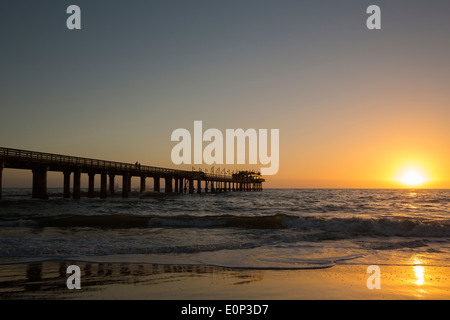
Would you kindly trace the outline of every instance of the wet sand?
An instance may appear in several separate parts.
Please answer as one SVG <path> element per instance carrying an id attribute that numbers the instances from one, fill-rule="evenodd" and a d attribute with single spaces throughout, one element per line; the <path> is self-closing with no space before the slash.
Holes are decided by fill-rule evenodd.
<path id="1" fill-rule="evenodd" d="M 314 299 L 350 300 L 371 299 L 450 299 L 450 267 L 418 266 L 381 266 L 380 289 L 367 289 L 367 280 L 370 274 L 366 273 L 367 265 L 337 265 L 331 268 L 308 270 L 266 270 L 232 269 L 209 266 L 197 266 L 134 264 L 122 263 L 118 264 L 75 262 L 71 261 L 59 262 L 50 261 L 37 263 L 0 265 L 0 299 L 40 299 L 49 300 L 84 299 L 165 300 L 292 300 Z M 81 272 L 81 290 L 68 290 L 66 283 L 70 274 L 66 274 L 67 267 L 72 264 L 79 265 Z"/>

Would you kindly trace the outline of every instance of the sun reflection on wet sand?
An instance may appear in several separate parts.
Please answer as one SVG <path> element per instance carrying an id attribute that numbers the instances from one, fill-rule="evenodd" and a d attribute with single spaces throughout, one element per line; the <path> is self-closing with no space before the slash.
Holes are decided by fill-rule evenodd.
<path id="1" fill-rule="evenodd" d="M 424 284 L 425 280 L 425 268 L 421 265 L 423 264 L 422 260 L 418 257 L 417 256 L 412 259 L 412 263 L 414 264 L 413 268 L 416 279 L 415 284 L 421 286 Z"/>
<path id="2" fill-rule="evenodd" d="M 412 260 L 413 265 L 413 270 L 415 279 L 414 284 L 419 287 L 414 288 L 415 290 L 414 296 L 418 298 L 423 298 L 425 297 L 429 294 L 428 291 L 424 289 L 429 287 L 425 286 L 424 287 L 425 281 L 425 276 L 426 274 L 424 265 L 423 267 L 424 262 L 417 256 L 415 256 Z"/>

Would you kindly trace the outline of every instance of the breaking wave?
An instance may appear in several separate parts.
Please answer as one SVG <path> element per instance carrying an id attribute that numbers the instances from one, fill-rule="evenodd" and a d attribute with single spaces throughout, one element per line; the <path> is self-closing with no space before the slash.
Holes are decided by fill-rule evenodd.
<path id="1" fill-rule="evenodd" d="M 227 228 L 249 229 L 286 229 L 296 231 L 319 231 L 331 234 L 338 233 L 347 237 L 370 236 L 422 237 L 450 237 L 450 220 L 432 221 L 416 218 L 363 218 L 359 217 L 341 218 L 323 218 L 310 216 L 302 217 L 284 214 L 279 214 L 263 216 L 245 216 L 223 215 L 198 216 L 192 215 L 162 216 L 153 215 L 147 216 L 126 215 L 122 214 L 113 215 L 62 215 L 54 217 L 42 217 L 31 219 L 23 219 L 8 221 L 1 221 L 0 226 L 7 227 L 27 226 L 68 228 L 79 227 L 113 229 L 146 228 Z"/>

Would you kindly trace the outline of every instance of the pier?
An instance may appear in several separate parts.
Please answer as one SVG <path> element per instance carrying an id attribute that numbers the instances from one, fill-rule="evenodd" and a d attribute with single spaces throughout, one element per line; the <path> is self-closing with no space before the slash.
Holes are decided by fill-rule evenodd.
<path id="1" fill-rule="evenodd" d="M 7 168 L 32 170 L 32 198 L 41 199 L 48 199 L 47 186 L 47 172 L 53 171 L 62 173 L 63 187 L 63 198 L 81 199 L 81 174 L 88 174 L 88 198 L 95 198 L 95 175 L 100 175 L 100 198 L 107 198 L 108 194 L 115 194 L 115 182 L 122 181 L 122 197 L 127 198 L 131 188 L 131 177 L 138 177 L 140 181 L 140 193 L 144 192 L 146 187 L 146 178 L 153 179 L 153 192 L 161 192 L 160 182 L 163 178 L 165 183 L 164 193 L 212 193 L 238 191 L 262 191 L 262 185 L 265 181 L 259 173 L 251 171 L 240 171 L 234 174 L 226 174 L 208 173 L 201 171 L 192 171 L 171 169 L 138 164 L 134 164 L 47 153 L 0 147 L 0 200 L 2 196 L 2 180 L 3 170 Z M 71 187 L 71 176 L 73 182 Z"/>

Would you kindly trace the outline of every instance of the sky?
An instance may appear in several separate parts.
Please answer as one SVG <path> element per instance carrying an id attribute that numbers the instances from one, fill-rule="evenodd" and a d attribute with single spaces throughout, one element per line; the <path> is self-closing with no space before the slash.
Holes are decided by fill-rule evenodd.
<path id="1" fill-rule="evenodd" d="M 385 188 L 402 186 L 394 179 L 405 167 L 418 167 L 430 181 L 422 186 L 433 188 L 450 188 L 450 91 L 447 86 L 450 81 L 450 18 L 450 1 L 398 0 L 394 1 L 332 0 L 302 1 L 298 0 L 156 1 L 114 1 L 92 0 L 55 1 L 5 0 L 0 13 L 0 146 L 61 154 L 190 170 L 192 165 L 174 165 L 171 159 L 172 132 L 179 127 L 193 131 L 194 120 L 202 120 L 204 129 L 280 129 L 279 173 L 266 177 L 266 187 L 281 188 Z M 31 172 L 4 169 L 3 187 L 31 187 Z M 66 8 L 73 3 L 81 8 L 81 30 L 68 30 Z M 373 3 L 381 8 L 381 30 L 368 30 L 366 8 Z M 261 165 L 217 165 L 232 170 L 259 169 Z M 49 186 L 62 186 L 62 174 L 50 174 Z M 195 165 L 196 169 L 211 166 Z"/>

